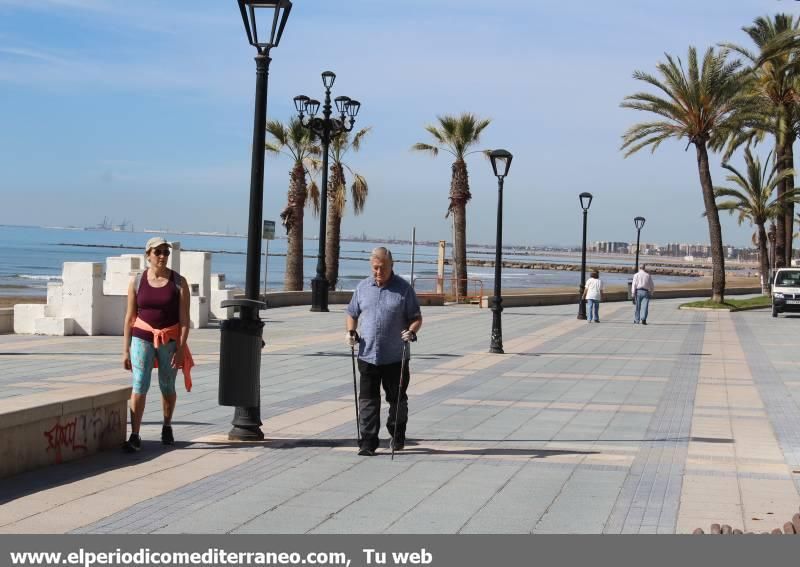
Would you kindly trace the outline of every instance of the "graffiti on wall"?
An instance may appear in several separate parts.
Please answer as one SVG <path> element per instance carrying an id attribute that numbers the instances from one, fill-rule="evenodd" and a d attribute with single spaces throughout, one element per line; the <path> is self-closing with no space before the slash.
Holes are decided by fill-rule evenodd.
<path id="1" fill-rule="evenodd" d="M 104 446 L 107 440 L 114 440 L 122 429 L 124 425 L 120 411 L 115 409 L 105 408 L 95 408 L 88 412 L 71 417 L 64 421 L 60 418 L 56 418 L 55 424 L 43 433 L 47 443 L 46 450 L 47 454 L 54 452 L 54 463 L 61 463 L 65 457 L 73 457 L 75 453 L 85 454 L 90 448 L 96 449 Z"/>

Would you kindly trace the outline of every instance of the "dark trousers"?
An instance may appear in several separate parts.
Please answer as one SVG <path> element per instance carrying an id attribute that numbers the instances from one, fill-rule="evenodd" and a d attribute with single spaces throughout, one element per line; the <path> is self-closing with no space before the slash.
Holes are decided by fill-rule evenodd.
<path id="1" fill-rule="evenodd" d="M 410 378 L 409 361 L 405 363 L 403 371 L 403 386 L 398 405 L 397 398 L 401 367 L 401 362 L 383 365 L 374 365 L 358 359 L 360 375 L 359 410 L 360 418 L 361 448 L 377 449 L 379 442 L 380 414 L 381 394 L 380 389 L 382 384 L 389 407 L 389 412 L 386 426 L 390 436 L 394 435 L 395 422 L 397 421 L 397 438 L 404 440 L 408 416 L 408 403 L 407 390 Z"/>

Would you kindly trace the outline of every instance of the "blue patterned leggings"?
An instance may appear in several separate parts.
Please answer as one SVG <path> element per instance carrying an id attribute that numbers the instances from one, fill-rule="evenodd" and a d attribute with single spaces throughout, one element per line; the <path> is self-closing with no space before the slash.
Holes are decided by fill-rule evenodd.
<path id="1" fill-rule="evenodd" d="M 133 374 L 133 394 L 147 394 L 150 387 L 151 375 L 155 362 L 156 357 L 158 357 L 158 374 L 160 390 L 163 396 L 175 395 L 175 383 L 178 369 L 171 367 L 171 360 L 177 345 L 175 341 L 170 341 L 156 349 L 152 343 L 133 336 L 131 343 L 131 362 Z"/>

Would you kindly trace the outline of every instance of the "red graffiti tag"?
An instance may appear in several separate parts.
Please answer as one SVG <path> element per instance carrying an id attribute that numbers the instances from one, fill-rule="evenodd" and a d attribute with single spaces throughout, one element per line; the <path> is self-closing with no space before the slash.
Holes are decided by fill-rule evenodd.
<path id="1" fill-rule="evenodd" d="M 56 451 L 56 463 L 62 463 L 62 449 L 67 448 L 73 450 L 87 450 L 87 446 L 78 443 L 76 439 L 77 419 L 73 419 L 72 421 L 64 425 L 57 423 L 48 431 L 44 432 L 44 436 L 48 439 L 47 453 L 52 449 Z"/>

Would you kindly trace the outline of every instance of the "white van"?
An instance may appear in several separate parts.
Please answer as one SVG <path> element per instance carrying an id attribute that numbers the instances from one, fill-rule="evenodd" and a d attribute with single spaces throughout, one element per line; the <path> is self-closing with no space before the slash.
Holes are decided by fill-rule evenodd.
<path id="1" fill-rule="evenodd" d="M 779 313 L 792 312 L 800 313 L 800 268 L 780 268 L 775 272 L 772 289 L 772 316 L 777 317 Z"/>

